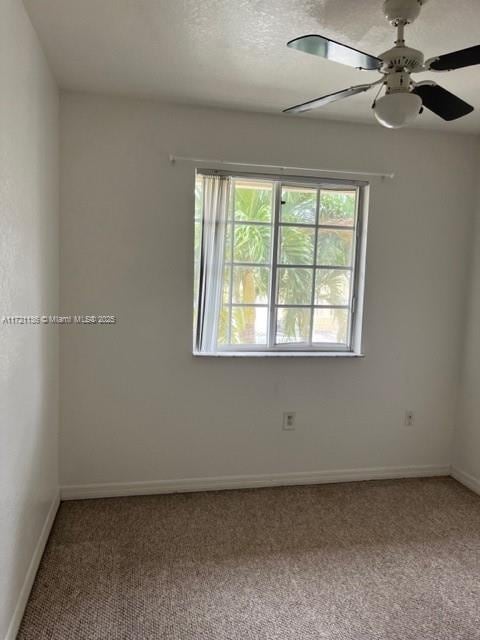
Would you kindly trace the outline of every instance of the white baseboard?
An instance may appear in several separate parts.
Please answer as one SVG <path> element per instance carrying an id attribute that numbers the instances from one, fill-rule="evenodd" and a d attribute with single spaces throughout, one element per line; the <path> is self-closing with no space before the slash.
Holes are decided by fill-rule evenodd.
<path id="1" fill-rule="evenodd" d="M 5 639 L 6 640 L 15 640 L 24 612 L 35 578 L 45 547 L 47 541 L 60 503 L 60 496 L 57 494 L 52 502 L 30 562 L 17 602 Z"/>
<path id="2" fill-rule="evenodd" d="M 418 466 L 340 470 L 275 474 L 210 477 L 123 483 L 110 483 L 79 485 L 69 485 L 61 487 L 61 500 L 69 500 L 171 493 L 250 488 L 276 486 L 318 484 L 387 479 L 422 477 L 445 476 L 450 474 L 450 466 Z"/>
<path id="3" fill-rule="evenodd" d="M 476 493 L 480 495 L 480 479 L 479 479 L 472 475 L 453 466 L 451 469 L 450 475 L 462 484 Z"/>

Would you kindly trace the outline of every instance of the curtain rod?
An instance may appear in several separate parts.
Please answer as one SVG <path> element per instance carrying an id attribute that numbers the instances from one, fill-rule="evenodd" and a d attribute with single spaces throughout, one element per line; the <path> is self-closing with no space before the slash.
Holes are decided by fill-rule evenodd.
<path id="1" fill-rule="evenodd" d="M 327 173 L 355 176 L 359 176 L 378 177 L 384 179 L 394 179 L 395 173 L 386 173 L 363 171 L 352 171 L 317 168 L 310 168 L 269 164 L 238 162 L 215 159 L 207 158 L 199 158 L 170 155 L 169 156 L 169 163 L 174 164 L 178 161 L 182 162 L 201 163 L 214 164 L 228 166 L 246 167 L 270 169 L 276 169 L 282 171 L 297 171 L 304 172 Z"/>

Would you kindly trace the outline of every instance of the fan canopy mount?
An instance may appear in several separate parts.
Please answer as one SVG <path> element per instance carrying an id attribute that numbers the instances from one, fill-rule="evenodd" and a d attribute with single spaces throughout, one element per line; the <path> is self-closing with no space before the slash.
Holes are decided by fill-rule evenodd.
<path id="1" fill-rule="evenodd" d="M 388 21 L 395 26 L 400 23 L 407 24 L 411 24 L 417 19 L 420 14 L 422 6 L 426 4 L 427 0 L 385 0 L 383 4 L 383 12 Z"/>

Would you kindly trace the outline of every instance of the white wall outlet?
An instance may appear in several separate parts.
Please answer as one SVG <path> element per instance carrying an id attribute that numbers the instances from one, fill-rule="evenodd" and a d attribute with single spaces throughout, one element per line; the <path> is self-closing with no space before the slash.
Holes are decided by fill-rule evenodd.
<path id="1" fill-rule="evenodd" d="M 405 426 L 413 426 L 414 424 L 415 419 L 414 412 L 411 410 L 407 410 L 405 413 L 405 418 L 404 422 Z"/>
<path id="2" fill-rule="evenodd" d="M 296 429 L 295 422 L 296 416 L 295 412 L 284 412 L 283 415 L 283 420 L 282 429 L 287 431 L 294 430 Z"/>

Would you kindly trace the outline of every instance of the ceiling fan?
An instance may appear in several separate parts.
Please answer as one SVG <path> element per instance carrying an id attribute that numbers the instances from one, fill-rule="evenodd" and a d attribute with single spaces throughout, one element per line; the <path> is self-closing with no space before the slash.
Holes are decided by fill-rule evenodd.
<path id="1" fill-rule="evenodd" d="M 412 74 L 430 71 L 449 71 L 474 65 L 480 64 L 480 45 L 425 60 L 422 52 L 406 46 L 404 38 L 405 26 L 412 23 L 419 15 L 422 7 L 429 0 L 384 0 L 383 10 L 386 17 L 397 30 L 395 46 L 377 57 L 368 54 L 320 35 L 307 35 L 296 38 L 287 43 L 288 47 L 360 69 L 380 72 L 383 76 L 375 82 L 353 86 L 283 110 L 287 113 L 302 113 L 369 90 L 376 86 L 380 87 L 373 105 L 375 116 L 382 125 L 389 128 L 401 128 L 411 123 L 426 108 L 447 121 L 452 121 L 467 115 L 474 110 L 472 106 L 431 80 L 417 82 L 412 79 Z M 377 98 L 384 89 L 386 94 Z"/>

